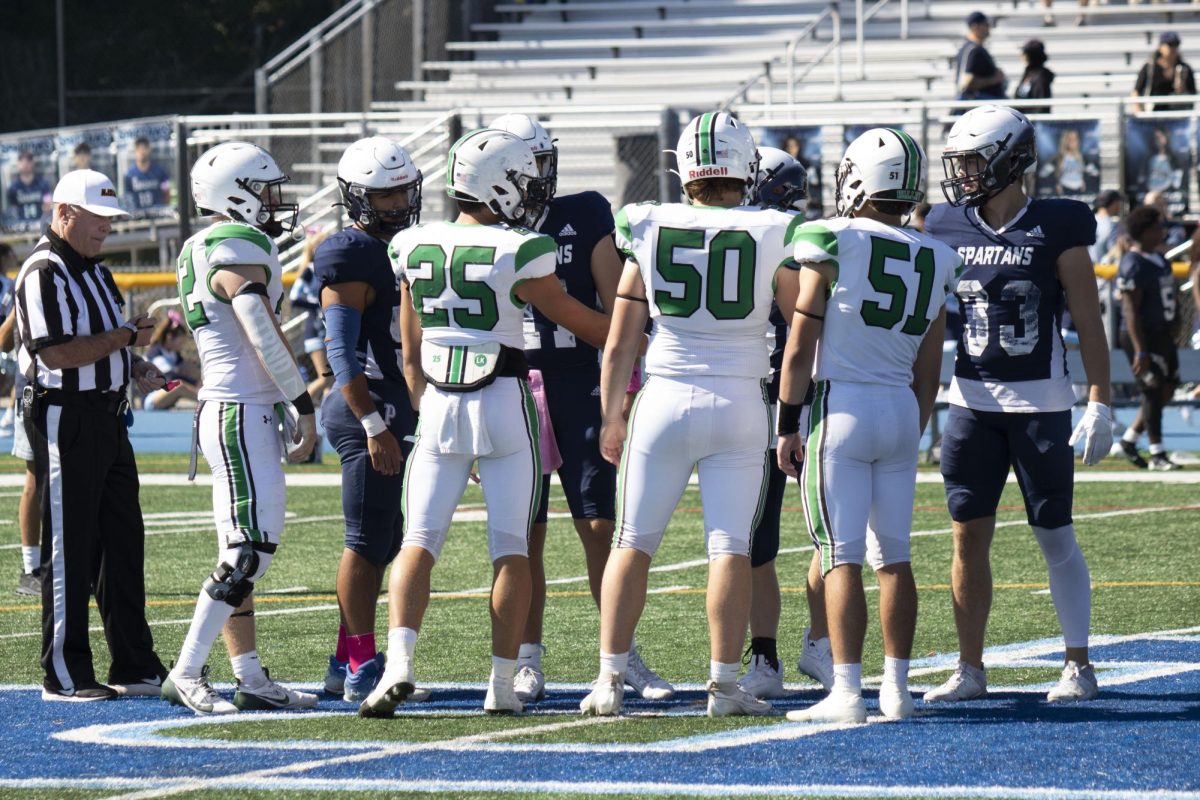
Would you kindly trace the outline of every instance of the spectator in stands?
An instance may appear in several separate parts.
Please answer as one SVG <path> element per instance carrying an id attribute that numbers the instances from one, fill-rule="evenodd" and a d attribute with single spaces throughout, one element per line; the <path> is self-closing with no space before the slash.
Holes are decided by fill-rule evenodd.
<path id="1" fill-rule="evenodd" d="M 1137 467 L 1165 471 L 1180 469 L 1179 465 L 1168 459 L 1162 440 L 1162 412 L 1179 382 L 1177 342 L 1181 323 L 1176 286 L 1171 267 L 1159 250 L 1165 235 L 1164 217 L 1157 207 L 1143 205 L 1133 210 L 1125 221 L 1134 246 L 1122 259 L 1117 278 L 1117 286 L 1121 293 L 1124 323 L 1120 333 L 1120 344 L 1128 357 L 1143 399 L 1137 417 L 1122 436 L 1121 447 L 1128 460 Z M 1151 458 L 1148 463 L 1137 450 L 1137 443 L 1143 430 L 1148 434 Z"/>
<path id="2" fill-rule="evenodd" d="M 1052 14 L 1046 13 L 1043 18 L 1043 27 L 1050 27 L 1056 24 L 1055 18 Z M 1087 21 L 1086 17 L 1082 12 L 1075 18 L 1075 25 L 1079 26 L 1086 25 Z M 1053 0 L 1041 0 L 1041 4 L 1043 8 L 1049 10 L 1053 4 Z M 1088 0 L 1078 0 L 1078 4 L 1081 9 L 1086 7 L 1090 4 Z M 1099 0 L 1104 3 L 1107 0 Z"/>
<path id="3" fill-rule="evenodd" d="M 1192 68 L 1182 60 L 1180 53 L 1180 38 L 1176 33 L 1169 31 L 1160 35 L 1158 47 L 1139 71 L 1132 96 L 1192 95 L 1196 93 L 1195 77 Z M 1134 111 L 1150 110 L 1154 111 L 1187 110 L 1193 106 L 1189 103 L 1156 103 L 1146 107 L 1141 104 L 1134 105 Z"/>
<path id="4" fill-rule="evenodd" d="M 124 190 L 126 207 L 135 215 L 144 215 L 169 204 L 171 184 L 170 177 L 166 169 L 152 160 L 150 142 L 146 137 L 138 137 L 134 143 L 134 155 L 135 163 L 129 167 L 124 177 Z"/>
<path id="5" fill-rule="evenodd" d="M 1121 245 L 1121 215 L 1124 203 L 1121 193 L 1111 188 L 1100 192 L 1092 204 L 1097 226 L 1095 243 L 1088 248 L 1093 263 L 1115 263 L 1120 257 L 1124 249 Z"/>
<path id="6" fill-rule="evenodd" d="M 1006 95 L 1006 79 L 1003 71 L 998 68 L 984 45 L 990 33 L 990 22 L 985 14 L 976 10 L 967 17 L 966 23 L 968 30 L 965 40 L 956 57 L 956 82 L 959 100 L 985 100 L 1004 99 Z"/>
<path id="7" fill-rule="evenodd" d="M 72 170 L 83 170 L 92 168 L 92 152 L 90 146 L 87 142 L 81 142 L 73 148 L 72 163 Z"/>
<path id="8" fill-rule="evenodd" d="M 151 338 L 146 357 L 166 380 L 166 385 L 147 394 L 143 402 L 143 408 L 162 410 L 171 408 L 181 399 L 196 400 L 200 381 L 200 372 L 197 365 L 187 362 L 182 351 L 189 339 L 189 334 L 180 311 L 170 310 L 165 319 L 156 326 Z"/>
<path id="9" fill-rule="evenodd" d="M 1038 39 L 1031 39 L 1022 46 L 1021 53 L 1026 66 L 1020 82 L 1014 91 L 1014 99 L 1047 99 L 1052 96 L 1051 85 L 1056 75 L 1045 66 L 1048 59 L 1043 42 Z M 1050 109 L 1044 105 L 1038 107 L 1019 109 L 1024 113 L 1045 113 Z"/>
<path id="10" fill-rule="evenodd" d="M 20 227 L 36 228 L 40 225 L 51 208 L 52 187 L 49 182 L 35 172 L 33 153 L 23 150 L 18 157 L 18 174 L 7 189 L 7 206 L 10 224 Z"/>
<path id="11" fill-rule="evenodd" d="M 1183 225 L 1176 221 L 1171 214 L 1167 197 L 1163 192 L 1150 191 L 1143 198 L 1143 205 L 1151 206 L 1159 210 L 1162 217 L 1165 233 L 1163 241 L 1160 246 L 1160 252 L 1165 252 L 1183 243 L 1187 238 L 1187 232 Z"/>

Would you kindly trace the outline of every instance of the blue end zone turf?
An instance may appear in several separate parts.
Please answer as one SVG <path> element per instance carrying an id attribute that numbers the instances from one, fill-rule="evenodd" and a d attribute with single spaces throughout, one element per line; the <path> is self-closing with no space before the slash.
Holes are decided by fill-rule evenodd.
<path id="1" fill-rule="evenodd" d="M 206 722 L 153 699 L 74 705 L 42 702 L 38 690 L 12 687 L 0 689 L 7 724 L 1 731 L 0 788 L 88 788 L 164 790 L 186 783 L 197 788 L 292 791 L 304 789 L 594 793 L 859 797 L 936 797 L 1141 798 L 1150 796 L 1200 798 L 1200 637 L 1191 631 L 1150 637 L 1098 637 L 1091 654 L 1100 674 L 1101 699 L 1089 703 L 1048 705 L 1041 687 L 994 687 L 988 699 L 953 705 L 921 705 L 911 720 L 850 727 L 779 722 L 650 743 L 621 742 L 618 727 L 598 733 L 599 743 L 530 743 L 505 740 L 539 728 L 548 739 L 559 730 L 607 723 L 573 713 L 584 689 L 553 692 L 549 701 L 535 705 L 529 726 L 519 732 L 502 728 L 445 742 L 257 742 L 172 738 L 172 728 Z M 437 690 L 433 702 L 412 706 L 395 726 L 421 726 L 421 715 L 476 713 L 483 688 Z M 994 667 L 1055 665 L 1050 640 L 989 649 L 987 662 Z M 703 714 L 702 691 L 693 688 L 667 703 L 628 702 L 627 713 Z M 775 704 L 780 712 L 813 703 L 817 693 L 805 690 Z M 326 699 L 312 716 L 353 714 L 350 705 Z M 952 657 L 913 662 L 916 674 L 945 669 Z M 244 715 L 206 720 L 223 726 L 273 715 Z M 875 694 L 868 691 L 868 707 L 874 712 Z"/>

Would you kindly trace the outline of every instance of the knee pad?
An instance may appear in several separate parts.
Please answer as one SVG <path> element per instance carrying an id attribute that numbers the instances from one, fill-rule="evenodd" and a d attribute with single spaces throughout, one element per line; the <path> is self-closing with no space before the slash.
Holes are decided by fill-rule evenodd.
<path id="1" fill-rule="evenodd" d="M 865 560 L 872 570 L 876 571 L 889 565 L 911 561 L 910 546 L 910 541 L 908 537 L 897 537 L 881 536 L 875 530 L 868 528 Z"/>
<path id="2" fill-rule="evenodd" d="M 244 541 L 233 547 L 227 548 L 220 564 L 204 583 L 203 588 L 212 598 L 236 608 L 252 593 L 255 581 L 261 578 L 270 564 L 277 546 L 270 543 Z"/>
<path id="3" fill-rule="evenodd" d="M 1044 559 L 1049 567 L 1054 567 L 1064 563 L 1074 556 L 1080 549 L 1074 534 L 1073 525 L 1068 525 L 1057 528 L 1050 529 L 1033 526 L 1034 534 L 1043 553 Z"/>
<path id="4" fill-rule="evenodd" d="M 707 553 L 710 561 L 718 557 L 729 555 L 744 556 L 748 557 L 751 553 L 751 543 L 748 535 L 738 536 L 722 530 L 715 530 L 707 533 Z"/>
<path id="5" fill-rule="evenodd" d="M 528 541 L 527 534 L 489 529 L 488 534 L 488 541 L 489 555 L 492 562 L 507 556 L 528 556 Z"/>
<path id="6" fill-rule="evenodd" d="M 446 532 L 439 533 L 434 531 L 420 530 L 407 530 L 404 534 L 401 549 L 412 547 L 419 547 L 430 553 L 436 563 L 440 558 L 441 551 L 446 537 Z"/>
<path id="7" fill-rule="evenodd" d="M 618 522 L 614 535 L 614 548 L 630 548 L 638 550 L 653 558 L 660 545 L 665 532 L 649 533 L 635 531 L 623 526 Z"/>

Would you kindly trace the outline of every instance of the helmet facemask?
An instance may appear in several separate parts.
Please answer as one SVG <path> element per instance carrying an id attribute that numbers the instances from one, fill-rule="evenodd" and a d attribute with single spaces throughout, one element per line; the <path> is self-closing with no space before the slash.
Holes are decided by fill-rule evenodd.
<path id="1" fill-rule="evenodd" d="M 517 187 L 520 197 L 520 203 L 516 211 L 513 221 L 529 226 L 535 225 L 553 198 L 556 187 L 556 175 L 547 176 L 541 175 L 536 177 L 510 170 L 508 176 L 510 183 Z M 554 156 L 555 162 L 557 157 L 555 152 Z"/>
<path id="2" fill-rule="evenodd" d="M 1014 135 L 1010 133 L 1003 139 L 975 149 L 955 151 L 947 150 L 942 156 L 945 178 L 941 183 L 947 201 L 954 206 L 979 206 L 1019 179 L 1036 160 L 1036 155 L 1032 140 L 1024 143 L 1013 143 Z"/>
<path id="3" fill-rule="evenodd" d="M 756 203 L 765 208 L 802 211 L 797 205 L 808 199 L 808 176 L 804 166 L 797 164 L 781 164 L 765 169 L 760 167 Z"/>
<path id="4" fill-rule="evenodd" d="M 235 182 L 246 194 L 258 199 L 258 210 L 253 213 L 254 219 L 248 219 L 231 208 L 229 214 L 238 220 L 255 226 L 271 237 L 277 237 L 295 230 L 298 214 L 298 204 L 283 202 L 282 186 L 290 180 L 286 175 L 267 181 L 252 179 L 237 178 Z M 230 198 L 230 202 L 237 202 L 239 198 Z M 282 218 L 277 214 L 284 214 Z"/>
<path id="5" fill-rule="evenodd" d="M 344 204 L 351 219 L 372 235 L 389 238 L 397 233 L 418 223 L 422 205 L 422 192 L 423 176 L 418 172 L 417 178 L 407 184 L 381 189 L 348 182 L 339 177 L 338 182 Z M 406 192 L 407 206 L 391 209 L 383 209 L 375 206 L 375 200 L 390 196 L 399 192 Z"/>

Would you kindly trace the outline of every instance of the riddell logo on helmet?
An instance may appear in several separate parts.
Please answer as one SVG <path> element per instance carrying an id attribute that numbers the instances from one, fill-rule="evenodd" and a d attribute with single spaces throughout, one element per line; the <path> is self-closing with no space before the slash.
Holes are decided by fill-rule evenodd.
<path id="1" fill-rule="evenodd" d="M 728 176 L 729 172 L 728 167 L 722 166 L 710 166 L 706 167 L 689 168 L 688 175 L 689 180 L 693 180 L 712 177 L 723 177 Z"/>

